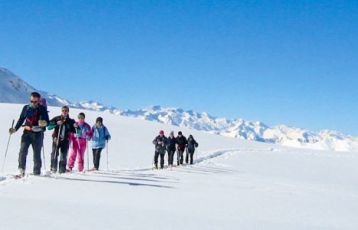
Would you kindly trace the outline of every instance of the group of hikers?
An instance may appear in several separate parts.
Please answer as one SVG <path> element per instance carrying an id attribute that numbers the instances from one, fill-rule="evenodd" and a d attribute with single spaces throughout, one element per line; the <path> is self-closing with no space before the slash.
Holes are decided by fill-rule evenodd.
<path id="1" fill-rule="evenodd" d="M 78 113 L 78 120 L 76 121 L 69 116 L 69 107 L 64 105 L 61 109 L 61 115 L 53 117 L 50 121 L 47 109 L 46 101 L 38 92 L 32 92 L 30 99 L 30 104 L 24 106 L 15 127 L 9 129 L 10 136 L 22 127 L 24 130 L 22 135 L 18 163 L 18 167 L 20 172 L 19 177 L 25 176 L 26 164 L 26 160 L 28 153 L 28 149 L 32 144 L 34 160 L 33 175 L 40 175 L 42 166 L 41 151 L 43 147 L 44 135 L 45 129 L 53 130 L 52 137 L 51 168 L 51 172 L 56 173 L 56 172 L 63 173 L 72 171 L 77 158 L 78 166 L 78 171 L 84 171 L 84 155 L 89 141 L 91 142 L 93 155 L 93 168 L 90 170 L 98 170 L 100 162 L 101 152 L 105 147 L 107 142 L 111 139 L 108 129 L 104 126 L 102 117 L 97 118 L 95 124 L 91 127 L 85 120 L 85 113 Z M 70 149 L 70 154 L 69 159 L 67 156 Z"/>
<path id="2" fill-rule="evenodd" d="M 52 137 L 51 167 L 50 169 L 52 173 L 62 173 L 71 172 L 77 159 L 79 172 L 84 172 L 84 157 L 89 141 L 92 145 L 93 159 L 93 168 L 88 169 L 92 171 L 99 170 L 100 160 L 102 151 L 106 146 L 111 138 L 111 136 L 106 126 L 104 126 L 102 117 L 97 117 L 95 124 L 91 127 L 85 120 L 85 114 L 82 112 L 78 114 L 78 120 L 76 121 L 69 116 L 69 106 L 62 106 L 60 115 L 49 119 L 46 101 L 38 92 L 32 92 L 30 98 L 30 104 L 24 106 L 15 127 L 11 127 L 9 130 L 10 135 L 15 134 L 22 126 L 23 130 L 18 161 L 19 177 L 24 177 L 26 168 L 26 161 L 30 145 L 32 146 L 34 163 L 33 170 L 33 175 L 40 175 L 42 166 L 41 150 L 43 149 L 44 135 L 45 129 L 53 130 Z M 173 167 L 174 155 L 177 151 L 177 166 L 184 164 L 184 152 L 186 151 L 185 163 L 193 164 L 193 156 L 198 144 L 191 134 L 187 139 L 180 130 L 175 138 L 173 130 L 167 138 L 162 129 L 159 134 L 152 142 L 155 146 L 154 165 L 158 170 L 158 159 L 160 156 L 160 168 L 164 169 L 164 163 L 165 153 L 168 152 L 168 166 Z"/>
<path id="3" fill-rule="evenodd" d="M 193 164 L 193 158 L 195 150 L 198 146 L 198 144 L 192 135 L 189 135 L 188 139 L 183 135 L 181 131 L 179 131 L 177 137 L 174 136 L 174 132 L 171 130 L 169 137 L 166 137 L 163 130 L 161 130 L 158 136 L 152 141 L 155 146 L 154 163 L 154 167 L 158 170 L 158 159 L 160 155 L 160 168 L 163 169 L 164 167 L 164 161 L 165 153 L 168 152 L 168 166 L 173 168 L 174 155 L 177 151 L 177 166 L 183 165 L 184 161 L 184 152 L 186 151 L 185 161 L 186 165 L 187 163 Z"/>

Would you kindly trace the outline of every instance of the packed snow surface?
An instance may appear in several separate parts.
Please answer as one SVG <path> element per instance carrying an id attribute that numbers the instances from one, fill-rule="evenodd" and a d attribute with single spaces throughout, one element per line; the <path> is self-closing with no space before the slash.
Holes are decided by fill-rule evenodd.
<path id="1" fill-rule="evenodd" d="M 28 230 L 49 229 L 54 230 L 103 229 L 107 230 L 116 229 L 266 229 L 338 229 L 358 229 L 358 156 L 357 152 L 336 152 L 291 148 L 278 145 L 225 137 L 185 128 L 123 116 L 119 116 L 108 112 L 85 111 L 87 121 L 92 125 L 97 116 L 102 116 L 112 136 L 108 149 L 109 169 L 106 168 L 106 150 L 102 153 L 101 170 L 97 172 L 77 173 L 36 177 L 31 175 L 23 179 L 15 180 L 10 176 L 17 172 L 17 159 L 21 135 L 21 130 L 12 136 L 4 170 L 0 175 L 0 216 L 1 230 L 24 229 Z M 172 130 L 176 132 L 180 130 L 187 136 L 191 133 L 199 143 L 194 165 L 161 170 L 152 170 L 154 147 L 151 142 L 162 128 L 167 133 Z M 7 104 L 0 104 L 2 122 L 0 147 L 2 164 L 8 136 L 8 129 L 12 120 L 17 118 L 23 105 Z M 51 132 L 47 131 L 45 139 L 45 150 L 46 166 L 48 171 L 51 146 Z M 27 172 L 31 174 L 32 162 L 32 150 L 29 151 Z M 60 108 L 50 107 L 50 117 L 60 114 Z M 72 117 L 76 117 L 80 110 L 71 109 L 70 113 Z"/>

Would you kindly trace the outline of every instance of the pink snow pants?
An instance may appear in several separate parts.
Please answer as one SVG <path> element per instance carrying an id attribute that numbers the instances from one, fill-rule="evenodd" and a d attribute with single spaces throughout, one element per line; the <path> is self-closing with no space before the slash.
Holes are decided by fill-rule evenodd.
<path id="1" fill-rule="evenodd" d="M 70 156 L 68 162 L 68 167 L 72 169 L 73 168 L 77 157 L 78 157 L 78 161 L 77 159 L 78 165 L 78 169 L 81 173 L 83 171 L 84 167 L 84 156 L 86 148 L 86 140 L 81 138 L 82 139 L 77 139 L 77 138 L 72 141 L 72 147 L 70 151 Z"/>

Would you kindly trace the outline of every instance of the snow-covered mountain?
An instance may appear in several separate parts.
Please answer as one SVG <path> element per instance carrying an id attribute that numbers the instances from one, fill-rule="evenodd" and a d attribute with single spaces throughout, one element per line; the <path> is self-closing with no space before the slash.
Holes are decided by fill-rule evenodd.
<path id="1" fill-rule="evenodd" d="M 54 106 L 59 106 L 71 103 L 67 100 L 58 96 L 36 89 L 7 69 L 0 67 L 0 102 L 11 103 L 28 103 L 30 93 L 34 91 L 39 91 L 42 97 L 46 98 L 48 104 Z"/>
<path id="2" fill-rule="evenodd" d="M 132 117 L 182 127 L 203 131 L 228 137 L 250 140 L 269 143 L 276 143 L 288 146 L 339 151 L 358 151 L 358 137 L 354 137 L 334 131 L 325 130 L 320 132 L 314 132 L 304 129 L 290 127 L 282 125 L 271 127 L 261 122 L 253 122 L 240 119 L 235 119 L 231 120 L 224 118 L 217 118 L 205 113 L 198 113 L 191 110 L 187 111 L 176 108 L 169 108 L 158 106 L 154 106 L 138 110 L 123 110 L 112 107 L 108 107 L 100 103 L 93 101 L 74 103 L 62 98 L 43 91 L 39 92 L 48 100 L 48 104 L 53 106 L 70 105 L 71 107 L 96 111 L 107 111 L 116 115 Z M 5 68 L 0 68 L 0 102 L 15 103 L 27 103 L 29 94 L 36 89 Z"/>

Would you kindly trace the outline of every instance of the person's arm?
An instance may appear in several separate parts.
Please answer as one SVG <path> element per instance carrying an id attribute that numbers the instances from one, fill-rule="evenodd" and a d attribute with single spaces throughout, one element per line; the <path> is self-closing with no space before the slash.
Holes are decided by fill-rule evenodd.
<path id="1" fill-rule="evenodd" d="M 74 119 L 68 118 L 69 120 L 70 132 L 72 133 L 76 133 L 76 129 L 74 125 L 75 125 L 76 121 Z"/>
<path id="2" fill-rule="evenodd" d="M 158 143 L 157 137 L 151 142 L 155 145 L 159 144 Z"/>
<path id="3" fill-rule="evenodd" d="M 17 131 L 22 125 L 24 122 L 26 118 L 26 115 L 28 106 L 27 105 L 23 107 L 22 111 L 18 120 L 16 124 L 14 129 Z"/>
<path id="4" fill-rule="evenodd" d="M 92 137 L 93 133 L 91 128 L 86 122 L 87 129 L 87 133 L 86 134 L 87 140 L 90 140 Z"/>
<path id="5" fill-rule="evenodd" d="M 107 128 L 105 126 L 105 138 L 108 142 L 111 138 L 111 136 Z"/>
<path id="6" fill-rule="evenodd" d="M 58 117 L 55 117 L 53 118 L 49 121 L 48 130 L 50 130 L 54 129 L 57 125 Z"/>
<path id="7" fill-rule="evenodd" d="M 48 112 L 46 108 L 47 107 L 41 106 L 42 110 L 41 115 L 41 120 L 45 120 L 48 124 L 49 122 L 49 117 Z"/>

